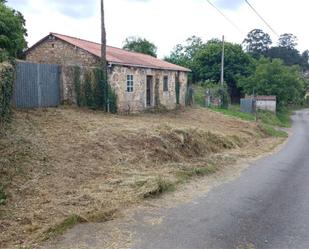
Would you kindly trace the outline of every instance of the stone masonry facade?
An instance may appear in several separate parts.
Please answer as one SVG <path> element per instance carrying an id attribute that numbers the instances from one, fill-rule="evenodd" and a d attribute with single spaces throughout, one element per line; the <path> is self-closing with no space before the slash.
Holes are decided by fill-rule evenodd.
<path id="1" fill-rule="evenodd" d="M 155 107 L 164 107 L 168 109 L 173 109 L 177 106 L 176 102 L 176 83 L 178 78 L 179 86 L 179 105 L 184 106 L 188 79 L 187 72 L 183 72 L 168 70 L 163 70 L 139 67 L 135 67 L 118 65 L 110 65 L 108 71 L 109 83 L 116 93 L 118 98 L 118 110 L 121 112 L 138 112 Z M 39 43 L 26 54 L 26 60 L 32 62 L 37 63 L 58 64 L 62 66 L 61 82 L 61 98 L 63 102 L 76 103 L 73 79 L 73 66 L 90 67 L 95 67 L 99 65 L 99 58 L 86 51 L 74 46 L 59 39 L 48 39 Z M 127 89 L 127 75 L 133 75 L 133 91 L 128 93 Z M 168 85 L 167 89 L 163 89 L 164 76 L 167 79 Z M 148 84 L 148 96 L 147 93 L 147 78 L 151 80 L 151 84 Z M 150 101 L 147 101 L 147 96 L 150 97 Z"/>

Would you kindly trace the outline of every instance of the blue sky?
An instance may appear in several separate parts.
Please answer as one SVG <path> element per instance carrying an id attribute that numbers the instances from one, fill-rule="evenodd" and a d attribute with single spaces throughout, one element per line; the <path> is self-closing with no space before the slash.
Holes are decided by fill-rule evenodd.
<path id="1" fill-rule="evenodd" d="M 237 25 L 238 30 L 229 23 L 205 0 L 105 0 L 107 39 L 109 45 L 121 47 L 126 37 L 131 36 L 141 36 L 155 43 L 158 47 L 159 56 L 162 57 L 169 54 L 175 45 L 183 42 L 189 37 L 193 35 L 199 36 L 206 40 L 213 38 L 220 38 L 224 34 L 228 41 L 241 43 L 248 32 L 255 28 L 261 28 L 272 36 L 273 41 L 276 42 L 277 38 L 257 17 L 247 5 L 244 0 L 211 0 L 222 12 Z M 25 16 L 28 32 L 28 42 L 30 46 L 50 32 L 56 32 L 99 42 L 100 38 L 100 0 L 8 0 L 8 4 L 22 12 Z M 309 36 L 304 25 L 309 7 L 309 1 L 303 0 L 286 1 L 272 0 L 249 0 L 279 34 L 286 33 L 294 33 L 299 39 L 299 50 L 309 49 Z"/>

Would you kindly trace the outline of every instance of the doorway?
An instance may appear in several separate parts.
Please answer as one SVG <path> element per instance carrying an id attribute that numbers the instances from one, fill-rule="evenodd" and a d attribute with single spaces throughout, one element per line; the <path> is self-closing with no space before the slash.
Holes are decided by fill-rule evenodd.
<path id="1" fill-rule="evenodd" d="M 146 93 L 146 105 L 147 107 L 151 107 L 153 102 L 153 76 L 147 76 L 147 80 Z"/>

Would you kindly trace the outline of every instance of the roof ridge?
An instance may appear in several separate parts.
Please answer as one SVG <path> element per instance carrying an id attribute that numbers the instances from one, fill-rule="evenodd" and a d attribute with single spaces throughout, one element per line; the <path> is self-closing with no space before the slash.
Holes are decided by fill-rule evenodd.
<path id="1" fill-rule="evenodd" d="M 101 45 L 101 43 L 99 43 L 92 41 L 84 39 L 83 39 L 76 37 L 62 34 L 53 32 L 50 32 L 50 35 L 55 35 L 64 36 L 69 38 L 73 38 L 74 39 L 83 41 L 93 43 L 99 45 Z"/>

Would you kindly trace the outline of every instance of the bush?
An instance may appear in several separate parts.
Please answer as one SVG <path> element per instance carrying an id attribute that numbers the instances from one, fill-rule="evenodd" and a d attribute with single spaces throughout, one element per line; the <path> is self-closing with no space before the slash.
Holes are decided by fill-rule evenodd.
<path id="1" fill-rule="evenodd" d="M 5 62 L 0 64 L 0 127 L 4 122 L 9 120 L 10 119 L 11 111 L 11 100 L 13 95 L 13 91 L 14 79 L 15 69 L 13 65 L 7 62 Z"/>
<path id="2" fill-rule="evenodd" d="M 270 60 L 264 58 L 256 61 L 255 69 L 252 74 L 248 77 L 239 77 L 238 86 L 244 90 L 244 93 L 251 95 L 254 91 L 258 95 L 273 95 L 277 96 L 277 102 L 279 110 L 290 105 L 298 105 L 303 103 L 305 99 L 305 96 L 308 83 L 301 76 L 300 72 L 300 68 L 296 66 L 290 67 L 284 65 L 282 61 L 278 59 Z"/>
<path id="3" fill-rule="evenodd" d="M 76 66 L 74 69 L 74 82 L 76 97 L 77 105 L 80 106 L 88 107 L 95 110 L 103 110 L 108 111 L 108 108 L 111 113 L 117 113 L 117 96 L 114 90 L 111 88 L 106 79 L 106 77 L 102 69 L 99 68 L 87 69 L 83 72 L 80 67 Z M 83 80 L 80 79 L 83 78 Z"/>
<path id="4" fill-rule="evenodd" d="M 211 99 L 216 98 L 220 98 L 221 100 L 221 107 L 227 109 L 230 101 L 230 97 L 228 92 L 228 88 L 226 84 L 223 85 L 223 88 L 220 83 L 215 83 L 210 81 L 206 81 L 195 86 L 194 97 L 195 103 L 201 106 L 205 106 L 205 99 L 206 89 L 210 90 L 209 91 L 209 95 L 211 96 Z"/>

